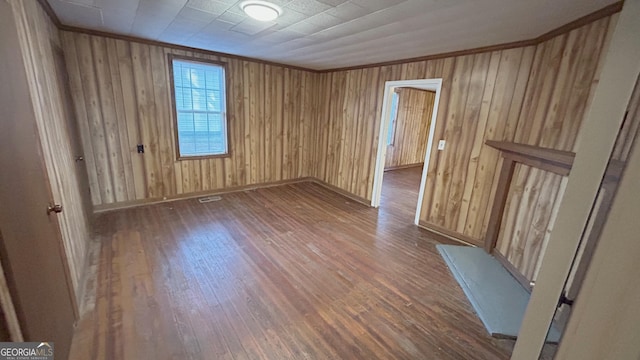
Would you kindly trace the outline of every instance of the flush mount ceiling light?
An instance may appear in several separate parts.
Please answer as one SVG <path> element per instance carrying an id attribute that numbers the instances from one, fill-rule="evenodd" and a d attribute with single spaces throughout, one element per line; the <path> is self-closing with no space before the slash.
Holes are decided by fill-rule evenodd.
<path id="1" fill-rule="evenodd" d="M 281 13 L 281 8 L 274 4 L 264 1 L 259 1 L 245 1 L 240 4 L 241 9 L 249 16 L 254 19 L 261 21 L 271 21 L 276 19 Z"/>

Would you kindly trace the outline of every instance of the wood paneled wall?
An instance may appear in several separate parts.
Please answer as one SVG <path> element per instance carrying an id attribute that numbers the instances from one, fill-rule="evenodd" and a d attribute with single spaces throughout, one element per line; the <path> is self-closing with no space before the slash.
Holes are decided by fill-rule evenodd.
<path id="1" fill-rule="evenodd" d="M 485 235 L 492 195 L 495 190 L 499 153 L 483 144 L 487 140 L 512 141 L 560 149 L 571 150 L 576 142 L 585 108 L 596 79 L 597 68 L 607 34 L 614 25 L 617 14 L 601 19 L 537 45 L 483 53 L 393 65 L 320 74 L 320 99 L 319 112 L 312 130 L 312 137 L 318 139 L 312 160 L 313 175 L 335 186 L 371 200 L 384 81 L 427 78 L 443 78 L 443 84 L 434 139 L 444 139 L 448 142 L 444 151 L 432 151 L 421 217 L 421 221 L 480 240 Z M 505 218 L 503 239 L 519 238 L 507 252 L 508 258 L 520 267 L 521 245 L 533 238 L 538 249 L 552 221 L 561 183 L 559 178 L 540 172 L 526 169 L 517 171 L 514 191 L 523 195 L 513 195 Z M 533 250 L 526 255 L 530 258 L 537 250 Z"/>
<path id="2" fill-rule="evenodd" d="M 562 150 L 575 151 L 583 116 L 592 92 L 597 83 L 603 50 L 608 47 L 608 39 L 617 21 L 617 14 L 610 18 L 602 19 L 541 44 L 537 47 L 518 127 L 513 141 Z M 542 170 L 519 166 L 514 174 L 512 189 L 507 202 L 496 248 L 527 278 L 535 281 L 562 196 L 566 179 Z"/>
<path id="3" fill-rule="evenodd" d="M 423 163 L 426 150 L 429 130 L 435 98 L 435 92 L 421 90 L 409 88 L 398 88 L 398 108 L 394 136 L 394 141 L 387 148 L 385 163 L 385 169 L 401 167 L 407 165 L 418 164 Z"/>
<path id="4" fill-rule="evenodd" d="M 92 200 L 97 209 L 108 208 L 110 204 L 136 203 L 264 183 L 284 181 L 309 176 L 309 152 L 312 148 L 309 128 L 315 109 L 316 74 L 309 72 L 260 63 L 215 56 L 202 52 L 191 52 L 137 42 L 70 32 L 62 32 L 63 42 L 74 100 L 87 160 Z M 227 62 L 229 108 L 228 113 L 230 157 L 176 161 L 173 119 L 170 94 L 168 53 Z M 136 144 L 145 144 L 145 154 L 136 153 Z"/>
<path id="5" fill-rule="evenodd" d="M 54 203 L 63 205 L 63 212 L 58 214 L 71 281 L 78 301 L 80 295 L 88 241 L 90 240 L 89 227 L 90 209 L 86 208 L 82 193 L 82 180 L 75 161 L 77 154 L 72 147 L 74 134 L 70 125 L 73 109 L 68 108 L 70 94 L 66 93 L 65 77 L 56 61 L 61 52 L 61 45 L 58 30 L 44 11 L 36 1 L 11 1 L 20 38 L 23 55 L 27 69 L 27 75 L 46 167 L 51 187 Z"/>

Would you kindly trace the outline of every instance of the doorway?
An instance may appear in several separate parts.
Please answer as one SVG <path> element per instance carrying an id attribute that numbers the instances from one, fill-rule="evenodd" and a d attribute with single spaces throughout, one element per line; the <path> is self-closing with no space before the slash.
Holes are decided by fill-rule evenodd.
<path id="1" fill-rule="evenodd" d="M 381 205 L 383 184 L 385 169 L 390 167 L 387 161 L 387 155 L 395 156 L 399 154 L 389 154 L 390 144 L 398 144 L 403 141 L 403 129 L 399 130 L 394 123 L 398 111 L 402 112 L 402 92 L 406 93 L 411 89 L 418 91 L 429 91 L 434 93 L 430 120 L 428 128 L 419 131 L 428 131 L 420 137 L 423 143 L 426 136 L 426 146 L 421 152 L 417 159 L 422 161 L 421 177 L 415 214 L 414 223 L 418 224 L 426 180 L 433 141 L 433 136 L 436 124 L 438 107 L 443 79 L 418 79 L 414 80 L 387 81 L 385 85 L 382 114 L 380 122 L 380 132 L 374 179 L 373 193 L 371 206 L 376 208 Z M 410 174 L 411 166 L 401 170 Z"/>

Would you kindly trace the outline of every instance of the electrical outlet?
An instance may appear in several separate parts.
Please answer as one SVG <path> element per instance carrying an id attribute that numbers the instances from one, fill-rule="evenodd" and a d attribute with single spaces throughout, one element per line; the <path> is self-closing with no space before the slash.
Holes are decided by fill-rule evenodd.
<path id="1" fill-rule="evenodd" d="M 445 148 L 446 141 L 444 140 L 440 140 L 438 144 L 438 150 L 444 150 Z"/>

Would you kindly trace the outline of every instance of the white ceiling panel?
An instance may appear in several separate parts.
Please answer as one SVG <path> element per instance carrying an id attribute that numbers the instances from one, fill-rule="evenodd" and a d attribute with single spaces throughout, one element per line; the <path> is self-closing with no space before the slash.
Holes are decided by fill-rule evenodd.
<path id="1" fill-rule="evenodd" d="M 213 0 L 188 0 L 187 5 L 185 6 L 195 9 L 216 15 L 221 15 L 234 4 L 227 3 Z"/>
<path id="2" fill-rule="evenodd" d="M 63 1 L 59 0 L 50 4 L 62 22 L 71 26 L 80 26 L 84 27 L 87 23 L 91 23 L 93 28 L 99 28 L 104 26 L 102 9 L 100 7 L 94 6 L 92 0 L 87 0 L 80 2 Z"/>
<path id="3" fill-rule="evenodd" d="M 284 63 L 316 69 L 325 69 L 404 59 L 534 38 L 540 35 L 615 2 L 615 0 L 352 0 L 271 0 L 283 9 L 281 16 L 273 22 L 262 23 L 249 18 L 240 9 L 241 0 L 48 0 L 63 24 L 104 31 Z"/>
<path id="4" fill-rule="evenodd" d="M 255 20 L 249 18 L 244 20 L 240 23 L 232 27 L 230 30 L 247 35 L 255 35 L 269 28 L 274 26 L 276 24 L 273 22 L 263 22 Z"/>
<path id="5" fill-rule="evenodd" d="M 318 14 L 331 8 L 332 6 L 326 4 L 316 0 L 293 0 L 286 5 L 286 9 L 291 9 L 298 12 L 308 16 L 312 16 Z"/>

